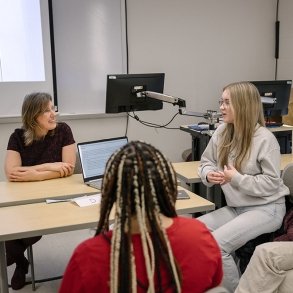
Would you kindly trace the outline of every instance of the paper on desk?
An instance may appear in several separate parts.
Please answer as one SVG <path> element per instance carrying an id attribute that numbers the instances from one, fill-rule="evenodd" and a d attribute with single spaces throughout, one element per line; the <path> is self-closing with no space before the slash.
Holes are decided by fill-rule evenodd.
<path id="1" fill-rule="evenodd" d="M 77 206 L 84 207 L 92 205 L 99 204 L 101 201 L 101 195 L 99 194 L 95 194 L 94 195 L 79 197 L 71 200 L 79 205 Z"/>
<path id="2" fill-rule="evenodd" d="M 78 206 L 83 207 L 98 204 L 101 202 L 101 195 L 99 194 L 94 194 L 92 195 L 79 197 L 75 198 L 65 199 L 46 199 L 46 203 L 48 204 L 62 202 L 75 202 Z"/>

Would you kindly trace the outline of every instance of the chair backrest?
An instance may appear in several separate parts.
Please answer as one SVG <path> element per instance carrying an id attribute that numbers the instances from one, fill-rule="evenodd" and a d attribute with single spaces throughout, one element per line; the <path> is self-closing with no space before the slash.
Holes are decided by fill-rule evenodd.
<path id="1" fill-rule="evenodd" d="M 74 172 L 74 174 L 78 174 L 82 173 L 81 165 L 79 155 L 77 151 L 76 154 L 76 162 Z"/>
<path id="2" fill-rule="evenodd" d="M 282 178 L 284 182 L 284 184 L 288 187 L 290 192 L 289 197 L 290 201 L 293 202 L 293 163 L 289 163 L 284 169 L 282 173 Z"/>

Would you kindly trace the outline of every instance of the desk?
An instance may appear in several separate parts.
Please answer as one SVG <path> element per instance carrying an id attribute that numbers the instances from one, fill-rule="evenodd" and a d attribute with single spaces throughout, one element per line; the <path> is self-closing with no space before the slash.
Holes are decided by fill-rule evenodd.
<path id="1" fill-rule="evenodd" d="M 82 208 L 71 202 L 63 202 L 48 204 L 41 202 L 18 205 L 11 205 L 7 203 L 8 206 L 0 208 L 0 241 L 0 293 L 8 293 L 8 286 L 6 262 L 5 249 L 5 241 L 9 240 L 70 231 L 88 228 L 96 228 L 99 217 L 99 205 L 95 205 Z M 182 187 L 178 187 L 178 189 L 183 189 L 190 195 L 190 199 L 180 200 L 176 201 L 176 209 L 178 214 L 194 213 L 199 212 L 213 210 L 216 205 L 187 190 Z M 62 178 L 57 186 L 54 180 L 47 181 L 49 187 L 54 189 L 52 186 L 63 188 L 67 191 L 65 187 L 69 184 L 70 180 L 65 180 L 68 178 Z M 35 196 L 36 200 L 40 200 L 43 195 L 42 190 L 39 198 L 36 191 Z M 21 184 L 16 184 L 21 192 L 23 189 Z M 110 217 L 113 217 L 113 213 Z"/>
<path id="2" fill-rule="evenodd" d="M 184 131 L 192 135 L 192 159 L 193 161 L 200 160 L 200 158 L 208 143 L 214 131 L 215 130 L 206 130 L 200 131 L 194 130 L 189 128 L 188 125 L 182 125 L 181 127 L 180 125 L 180 130 Z M 288 125 L 284 125 L 280 127 L 271 127 L 267 128 L 272 132 L 275 133 L 276 139 L 280 138 L 280 133 L 283 132 L 289 132 L 293 133 L 293 126 Z M 287 150 L 287 147 L 284 147 L 285 150 Z M 279 142 L 280 143 L 280 147 L 281 147 L 281 143 Z"/>
<path id="3" fill-rule="evenodd" d="M 182 125 L 181 127 L 180 125 L 180 130 L 184 131 L 190 134 L 191 134 L 192 140 L 192 161 L 196 161 L 200 160 L 201 156 L 209 142 L 210 138 L 214 132 L 214 130 L 206 130 L 200 131 L 194 130 L 189 128 L 188 125 Z"/>
<path id="4" fill-rule="evenodd" d="M 198 168 L 200 164 L 200 161 L 191 161 L 189 162 L 184 162 L 172 163 L 172 165 L 176 173 L 178 179 L 183 181 L 184 182 L 189 184 L 196 183 L 200 183 L 201 181 L 201 179 L 198 174 Z"/>
<path id="5" fill-rule="evenodd" d="M 281 161 L 280 170 L 283 171 L 287 164 L 288 165 L 289 163 L 293 163 L 293 155 L 292 153 L 290 154 L 281 154 Z"/>
<path id="6" fill-rule="evenodd" d="M 288 131 L 292 131 L 293 133 L 293 126 L 284 124 L 283 126 L 277 127 L 268 127 L 268 129 L 272 132 L 279 132 Z"/>
<path id="7" fill-rule="evenodd" d="M 48 198 L 60 199 L 65 198 L 76 197 L 82 195 L 86 195 L 90 194 L 97 193 L 97 190 L 83 183 L 83 179 L 81 174 L 74 174 L 74 175 L 67 177 L 35 182 L 0 182 L 0 207 L 32 203 L 41 202 Z"/>
<path id="8" fill-rule="evenodd" d="M 288 131 L 293 131 L 293 126 L 289 125 L 285 125 L 285 123 L 283 126 L 277 127 L 268 127 L 268 129 L 272 132 L 279 132 L 286 131 L 290 130 Z M 180 129 L 187 132 L 191 133 L 191 134 L 197 130 L 194 130 L 187 127 L 190 125 L 183 125 L 179 127 L 181 128 Z"/>
<path id="9" fill-rule="evenodd" d="M 184 162 L 172 163 L 174 169 L 176 173 L 178 179 L 190 184 L 193 183 L 197 183 L 201 182 L 201 180 L 198 174 L 198 168 L 200 164 L 200 161 L 192 161 L 190 162 Z M 284 169 L 289 163 L 293 163 L 293 154 L 281 154 L 281 158 L 280 171 L 284 170 Z"/>
<path id="10" fill-rule="evenodd" d="M 182 180 L 184 182 L 189 184 L 200 183 L 201 179 L 198 174 L 198 168 L 200 164 L 200 161 L 192 161 L 190 162 L 184 162 L 172 163 L 174 169 L 176 173 L 178 179 Z M 280 172 L 281 171 L 283 171 L 286 166 L 290 163 L 293 163 L 293 154 L 281 154 Z M 206 195 L 206 199 L 210 201 L 214 201 L 216 199 L 215 198 L 210 188 L 206 187 L 205 191 L 203 191 L 202 195 L 204 194 Z"/>
<path id="11" fill-rule="evenodd" d="M 191 129 L 186 125 L 181 125 L 180 129 L 190 134 L 192 138 L 192 161 L 199 161 L 203 152 L 208 144 L 210 139 L 214 132 L 214 130 L 207 130 L 199 131 Z M 212 190 L 206 188 L 203 184 L 199 182 L 196 174 L 189 176 L 191 173 L 178 173 L 178 177 L 179 179 L 181 174 L 182 176 L 190 179 L 190 181 L 184 181 L 188 183 L 192 183 L 192 191 L 196 193 L 201 195 L 210 194 L 208 199 L 212 200 L 210 196 L 212 193 L 214 198 L 218 202 L 215 204 L 219 207 L 223 206 L 225 203 L 221 190 L 218 185 L 211 188 Z M 291 155 L 288 153 L 292 153 L 292 149 L 289 142 L 292 138 L 293 126 L 285 125 L 279 127 L 272 127 L 267 129 L 274 133 L 280 145 L 281 153 Z M 288 138 L 290 135 L 290 139 Z"/>

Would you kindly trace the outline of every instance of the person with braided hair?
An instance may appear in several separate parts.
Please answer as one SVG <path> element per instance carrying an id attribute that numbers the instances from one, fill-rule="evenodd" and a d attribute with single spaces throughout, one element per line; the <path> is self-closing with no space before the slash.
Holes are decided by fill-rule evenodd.
<path id="1" fill-rule="evenodd" d="M 100 217 L 95 236 L 81 243 L 75 250 L 66 268 L 60 288 L 58 293 L 108 292 L 203 292 L 220 284 L 223 274 L 220 250 L 215 240 L 204 224 L 195 219 L 177 216 L 175 206 L 177 195 L 177 181 L 175 172 L 170 162 L 163 156 L 161 152 L 149 144 L 138 141 L 133 141 L 124 146 L 111 156 L 107 163 L 101 191 L 102 197 L 100 209 Z M 110 231 L 109 227 L 111 214 L 111 220 L 114 210 L 114 222 Z"/>

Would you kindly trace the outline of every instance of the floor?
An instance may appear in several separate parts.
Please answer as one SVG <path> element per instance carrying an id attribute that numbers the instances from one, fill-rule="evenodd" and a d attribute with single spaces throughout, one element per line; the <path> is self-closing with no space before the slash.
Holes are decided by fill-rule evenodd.
<path id="1" fill-rule="evenodd" d="M 36 285 L 36 289 L 34 292 L 32 289 L 31 284 L 26 285 L 25 287 L 20 290 L 12 290 L 10 287 L 9 292 L 9 293 L 13 292 L 26 293 L 36 292 L 37 293 L 54 293 L 58 292 L 58 289 L 60 285 L 61 281 L 62 280 L 55 280 L 57 281 L 53 281 L 41 283 L 37 283 Z"/>

